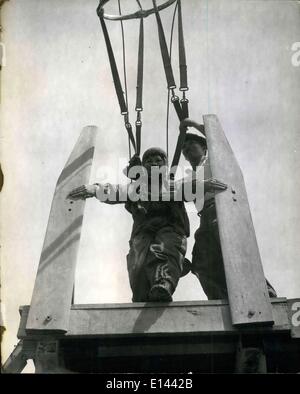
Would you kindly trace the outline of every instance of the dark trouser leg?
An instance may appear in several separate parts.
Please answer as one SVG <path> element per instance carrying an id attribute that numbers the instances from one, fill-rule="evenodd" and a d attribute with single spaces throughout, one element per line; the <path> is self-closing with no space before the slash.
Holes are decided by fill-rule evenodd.
<path id="1" fill-rule="evenodd" d="M 192 266 L 192 272 L 197 276 L 206 295 L 209 300 L 214 299 L 228 299 L 222 256 L 219 246 L 215 241 L 213 235 L 208 232 L 207 234 L 202 233 L 201 240 L 196 241 L 193 251 Z"/>
<path id="2" fill-rule="evenodd" d="M 222 253 L 217 220 L 215 205 L 210 203 L 208 208 L 201 214 L 201 223 L 200 227 L 195 234 L 195 243 L 192 254 L 193 254 L 192 263 L 192 272 L 197 276 L 208 299 L 227 299 L 228 297 Z M 267 279 L 266 281 L 269 297 L 277 297 L 276 292 Z"/>
<path id="3" fill-rule="evenodd" d="M 192 272 L 197 276 L 206 295 L 209 300 L 214 299 L 228 299 L 223 260 L 215 210 L 213 205 L 212 207 L 206 210 L 206 212 L 201 215 L 201 223 L 200 227 L 195 234 L 195 242 L 192 254 Z"/>
<path id="4" fill-rule="evenodd" d="M 164 288 L 169 294 L 169 301 L 175 290 L 182 272 L 185 253 L 186 253 L 186 237 L 180 235 L 174 232 L 173 228 L 164 228 L 156 233 L 154 240 L 151 244 L 147 257 L 146 266 L 146 274 L 152 288 L 150 296 L 150 300 L 159 301 L 159 295 L 153 293 L 154 289 L 158 290 Z"/>
<path id="5" fill-rule="evenodd" d="M 146 274 L 145 267 L 146 258 L 149 251 L 150 244 L 153 237 L 146 233 L 141 233 L 130 240 L 130 248 L 129 252 L 127 256 L 127 266 L 129 277 L 130 285 L 133 293 L 132 300 L 134 302 L 148 302 L 148 296 L 151 286 Z"/>

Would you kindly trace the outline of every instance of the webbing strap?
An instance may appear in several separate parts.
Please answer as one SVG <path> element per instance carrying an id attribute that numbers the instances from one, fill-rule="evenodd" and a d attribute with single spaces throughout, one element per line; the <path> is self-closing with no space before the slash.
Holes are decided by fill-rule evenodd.
<path id="1" fill-rule="evenodd" d="M 188 102 L 189 102 L 188 99 L 182 99 L 180 100 L 183 114 L 183 117 L 184 119 L 189 117 Z"/>
<path id="2" fill-rule="evenodd" d="M 173 95 L 172 101 L 174 105 L 175 109 L 180 120 L 187 119 L 189 115 L 188 104 L 188 100 L 185 96 L 185 91 L 188 90 L 187 74 L 186 55 L 185 50 L 183 30 L 182 15 L 181 0 L 177 0 L 178 8 L 178 42 L 179 60 L 180 82 L 180 90 L 183 91 L 183 97 L 179 102 L 178 97 L 175 101 Z M 180 131 L 177 142 L 171 166 L 170 179 L 174 180 L 177 168 L 180 158 L 183 145 L 185 140 L 187 130 L 186 128 Z"/>
<path id="3" fill-rule="evenodd" d="M 128 113 L 127 105 L 126 104 L 122 87 L 114 55 L 111 43 L 105 22 L 105 20 L 101 17 L 99 17 L 105 40 L 108 55 L 111 68 L 112 75 L 115 88 L 120 107 L 121 113 L 121 114 L 125 114 Z"/>
<path id="4" fill-rule="evenodd" d="M 137 121 L 136 124 L 136 153 L 139 157 L 140 154 L 141 148 L 141 129 L 142 125 L 141 121 Z"/>
<path id="5" fill-rule="evenodd" d="M 170 89 L 174 89 L 176 86 L 175 82 L 172 68 L 169 54 L 165 36 L 159 12 L 157 7 L 156 0 L 152 0 L 155 11 L 156 18 L 157 22 L 159 39 L 160 46 L 163 63 L 166 77 L 169 90 Z"/>
<path id="6" fill-rule="evenodd" d="M 182 17 L 181 0 L 178 0 L 178 43 L 179 57 L 180 79 L 180 90 L 184 90 L 182 91 L 188 90 L 187 74 L 187 70 L 186 57 L 184 40 L 183 29 Z"/>
<path id="7" fill-rule="evenodd" d="M 120 78 L 115 59 L 111 43 L 107 29 L 105 21 L 102 17 L 99 16 L 100 21 L 103 33 L 105 40 L 108 56 L 111 68 L 112 75 L 115 88 L 120 108 L 121 114 L 125 116 L 125 127 L 127 131 L 130 140 L 136 152 L 136 145 L 131 125 L 128 120 L 128 110 L 124 96 Z"/>
<path id="8" fill-rule="evenodd" d="M 127 129 L 128 136 L 133 146 L 135 153 L 137 150 L 136 145 L 133 133 L 131 124 L 125 120 L 125 125 L 126 131 Z"/>
<path id="9" fill-rule="evenodd" d="M 185 117 L 180 104 L 178 97 L 174 95 L 174 90 L 176 87 L 172 68 L 171 61 L 167 45 L 163 28 L 159 12 L 156 4 L 156 0 L 153 0 L 153 4 L 157 21 L 159 40 L 162 58 L 166 77 L 169 90 L 172 90 L 172 98 L 171 100 L 173 104 L 179 120 L 183 120 Z"/>
<path id="10" fill-rule="evenodd" d="M 136 106 L 135 110 L 138 111 L 142 111 L 143 107 L 142 99 L 143 89 L 143 79 L 144 57 L 144 26 L 143 19 L 142 17 L 140 21 L 139 40 L 138 58 L 137 73 L 137 77 L 136 98 Z"/>
<path id="11" fill-rule="evenodd" d="M 175 177 L 176 172 L 180 157 L 182 148 L 183 145 L 185 140 L 187 130 L 186 128 L 183 130 L 181 130 L 178 138 L 174 155 L 171 166 L 170 178 L 172 179 L 176 178 Z"/>
<path id="12" fill-rule="evenodd" d="M 138 59 L 137 72 L 137 76 L 136 99 L 136 105 L 135 109 L 137 112 L 137 117 L 135 125 L 136 129 L 136 154 L 140 156 L 141 144 L 141 130 L 142 126 L 141 117 L 141 112 L 143 109 L 143 80 L 144 58 L 144 23 L 142 17 L 140 21 L 139 38 Z M 138 1 L 140 8 L 142 9 L 140 2 Z"/>
<path id="13" fill-rule="evenodd" d="M 173 95 L 171 99 L 171 103 L 172 102 L 178 117 L 180 121 L 184 119 L 185 119 L 185 117 L 182 109 L 179 100 L 178 96 Z"/>

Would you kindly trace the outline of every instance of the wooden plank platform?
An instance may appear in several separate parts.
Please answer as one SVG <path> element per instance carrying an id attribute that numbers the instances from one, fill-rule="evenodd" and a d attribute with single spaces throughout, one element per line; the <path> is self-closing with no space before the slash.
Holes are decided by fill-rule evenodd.
<path id="1" fill-rule="evenodd" d="M 119 304 L 77 305 L 71 305 L 69 328 L 63 337 L 82 337 L 110 337 L 152 335 L 159 336 L 170 335 L 174 336 L 187 335 L 228 334 L 236 334 L 241 331 L 232 324 L 229 306 L 226 301 L 211 301 L 177 302 L 167 303 L 141 303 Z M 247 327 L 243 329 L 258 332 L 290 331 L 290 323 L 288 315 L 286 298 L 272 299 L 272 307 L 274 318 L 274 327 Z M 29 310 L 29 306 L 24 306 L 20 308 L 21 320 L 18 335 L 19 339 L 31 338 L 38 336 L 38 332 L 28 331 L 26 327 Z M 49 330 L 43 330 L 43 334 L 56 334 Z"/>
<path id="2" fill-rule="evenodd" d="M 245 186 L 242 173 L 233 152 L 216 115 L 203 115 L 204 124 L 207 141 L 212 177 L 228 185 L 228 190 L 216 194 L 215 200 L 221 245 L 232 320 L 234 325 L 273 324 L 272 309 L 270 303 L 259 251 L 254 229 Z"/>
<path id="3" fill-rule="evenodd" d="M 20 307 L 21 318 L 18 335 L 22 342 L 26 358 L 34 358 L 37 368 L 37 373 L 78 373 L 121 372 L 194 372 L 227 373 L 251 371 L 261 372 L 267 368 L 267 372 L 299 372 L 300 358 L 300 339 L 292 336 L 292 317 L 295 312 L 295 300 L 290 301 L 283 298 L 271 299 L 274 322 L 274 326 L 253 326 L 237 327 L 232 324 L 229 306 L 226 300 L 158 303 L 105 304 L 71 305 L 69 330 L 65 334 L 55 331 L 43 331 L 44 335 L 37 331 L 26 331 L 29 306 Z M 253 364 L 251 360 L 258 357 L 261 362 Z"/>
<path id="4" fill-rule="evenodd" d="M 87 126 L 83 130 L 57 182 L 52 204 L 44 243 L 39 263 L 27 324 L 27 331 L 56 330 L 62 332 L 68 331 L 69 319 L 74 283 L 75 269 L 85 205 L 85 201 L 81 200 L 75 202 L 66 199 L 68 193 L 74 188 L 89 182 L 90 173 L 94 152 L 95 141 L 97 128 L 93 126 Z"/>

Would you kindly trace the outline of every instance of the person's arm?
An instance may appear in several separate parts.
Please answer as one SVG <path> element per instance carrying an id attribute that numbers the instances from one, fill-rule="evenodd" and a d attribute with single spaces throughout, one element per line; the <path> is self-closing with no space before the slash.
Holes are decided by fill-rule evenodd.
<path id="1" fill-rule="evenodd" d="M 88 198 L 96 197 L 97 184 L 92 184 L 90 185 L 82 185 L 70 191 L 68 195 L 67 194 L 67 199 L 76 200 L 84 200 Z"/>
<path id="2" fill-rule="evenodd" d="M 214 193 L 225 190 L 227 189 L 227 185 L 215 179 L 211 178 L 205 180 L 195 178 L 197 179 L 182 179 L 179 181 L 175 182 L 173 190 L 171 187 L 170 192 L 164 192 L 160 193 L 160 199 L 164 200 L 168 195 L 171 202 L 172 201 L 178 201 L 182 200 L 186 202 L 194 201 L 197 197 L 198 200 L 203 200 L 206 192 Z"/>
<path id="3" fill-rule="evenodd" d="M 68 199 L 75 200 L 84 200 L 88 198 L 95 197 L 100 201 L 109 204 L 116 204 L 123 203 L 126 201 L 128 193 L 128 185 L 113 185 L 108 183 L 103 185 L 103 184 L 96 183 L 91 185 L 82 185 L 72 190 L 67 196 Z"/>
<path id="4" fill-rule="evenodd" d="M 184 178 L 171 183 L 170 184 L 168 189 L 159 193 L 158 197 L 160 201 L 181 201 L 188 202 L 193 201 L 196 197 L 196 191 L 198 196 L 204 194 L 200 192 L 203 191 L 204 181 L 199 179 L 190 179 Z M 151 197 L 151 193 L 149 191 L 149 198 Z"/>
<path id="5" fill-rule="evenodd" d="M 184 129 L 190 127 L 192 127 L 196 129 L 202 133 L 204 136 L 205 134 L 205 132 L 204 125 L 196 122 L 197 121 L 191 120 L 193 119 L 185 118 L 187 119 L 183 119 L 180 123 L 180 129 Z"/>

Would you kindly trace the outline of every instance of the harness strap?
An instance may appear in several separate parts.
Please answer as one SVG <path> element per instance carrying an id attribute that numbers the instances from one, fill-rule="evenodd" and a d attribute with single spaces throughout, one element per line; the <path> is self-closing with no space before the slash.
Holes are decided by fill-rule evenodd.
<path id="1" fill-rule="evenodd" d="M 141 132 L 142 122 L 139 120 L 137 120 L 135 124 L 136 128 L 136 154 L 139 155 L 140 155 L 141 147 Z"/>
<path id="2" fill-rule="evenodd" d="M 132 125 L 126 120 L 126 115 L 125 118 L 125 127 L 127 131 L 128 135 L 129 138 L 133 146 L 135 153 L 137 150 L 136 145 L 132 129 Z"/>
<path id="3" fill-rule="evenodd" d="M 135 151 L 138 156 L 140 155 L 141 147 L 141 131 L 142 127 L 141 116 L 141 112 L 139 111 L 137 111 L 137 118 L 135 123 L 136 133 L 136 151 Z"/>
<path id="4" fill-rule="evenodd" d="M 188 105 L 189 102 L 185 95 L 185 91 L 189 90 L 187 79 L 187 69 L 185 47 L 183 29 L 182 15 L 181 0 L 177 0 L 178 8 L 178 44 L 179 60 L 180 82 L 180 89 L 183 93 L 183 96 L 179 103 L 178 96 L 176 100 L 174 99 L 174 95 L 173 93 L 172 101 L 176 110 L 178 116 L 180 120 L 188 118 L 189 114 Z M 180 158 L 183 145 L 185 141 L 186 133 L 187 129 L 180 131 L 177 142 L 171 166 L 171 170 L 170 179 L 174 180 L 177 168 Z"/>
<path id="5" fill-rule="evenodd" d="M 142 17 L 140 21 L 139 40 L 138 58 L 137 73 L 137 77 L 136 98 L 136 105 L 135 110 L 138 111 L 142 111 L 143 109 L 142 99 L 143 89 L 143 79 L 144 57 L 144 26 L 143 19 Z"/>
<path id="6" fill-rule="evenodd" d="M 126 104 L 122 87 L 114 55 L 111 43 L 107 29 L 105 21 L 102 17 L 99 17 L 102 28 L 107 50 L 109 61 L 110 63 L 113 80 L 116 92 L 120 107 L 121 113 L 123 115 L 128 113 L 127 105 Z"/>
<path id="7" fill-rule="evenodd" d="M 189 118 L 189 113 L 188 106 L 189 100 L 185 97 L 185 93 L 188 89 L 187 75 L 187 71 L 186 56 L 184 39 L 182 15 L 181 0 L 178 0 L 178 43 L 179 59 L 180 81 L 180 89 L 183 93 L 183 97 L 180 101 L 184 118 Z"/>
<path id="8" fill-rule="evenodd" d="M 168 89 L 172 89 L 176 88 L 173 72 L 167 45 L 165 36 L 162 23 L 159 12 L 157 7 L 156 0 L 152 0 L 155 11 L 156 18 L 157 22 L 159 39 L 160 46 L 163 63 L 166 77 L 168 86 Z"/>
<path id="9" fill-rule="evenodd" d="M 185 118 L 179 99 L 179 97 L 175 95 L 174 90 L 172 93 L 171 101 L 173 104 L 178 117 L 180 121 L 184 119 L 186 119 Z"/>
<path id="10" fill-rule="evenodd" d="M 168 89 L 172 91 L 172 95 L 171 100 L 173 104 L 179 120 L 183 120 L 185 117 L 180 104 L 179 98 L 174 94 L 174 90 L 176 87 L 171 63 L 171 59 L 169 53 L 163 28 L 159 12 L 156 4 L 156 0 L 152 0 L 155 11 L 157 21 L 159 40 L 161 52 L 165 73 L 168 86 Z"/>
<path id="11" fill-rule="evenodd" d="M 185 127 L 185 129 L 180 131 L 176 146 L 175 151 L 172 162 L 171 166 L 170 177 L 171 180 L 174 180 L 176 172 L 180 157 L 181 153 L 182 147 L 184 143 L 186 136 L 187 129 Z"/>
<path id="12" fill-rule="evenodd" d="M 183 117 L 184 119 L 189 117 L 189 112 L 188 105 L 189 101 L 185 96 L 184 91 L 183 93 L 183 97 L 180 101 L 182 109 L 183 115 Z"/>
<path id="13" fill-rule="evenodd" d="M 137 112 L 137 117 L 135 125 L 136 129 L 136 153 L 140 156 L 141 144 L 141 130 L 142 126 L 141 117 L 141 113 L 143 110 L 143 80 L 144 58 L 144 23 L 142 17 L 140 21 L 139 40 L 138 59 L 137 72 L 137 76 L 136 99 L 136 105 L 135 109 Z M 140 3 L 138 2 L 140 7 Z"/>
<path id="14" fill-rule="evenodd" d="M 186 58 L 185 47 L 183 29 L 182 15 L 181 0 L 178 0 L 178 42 L 179 58 L 180 80 L 180 91 L 184 91 L 188 90 L 187 75 L 187 69 Z"/>
<path id="15" fill-rule="evenodd" d="M 127 131 L 130 140 L 133 146 L 136 152 L 136 145 L 133 133 L 131 124 L 129 123 L 128 116 L 128 109 L 126 104 L 119 74 L 116 63 L 111 43 L 107 29 L 105 21 L 103 17 L 99 16 L 99 18 L 105 40 L 107 51 L 111 69 L 114 84 L 120 108 L 121 114 L 124 115 L 125 127 Z"/>

